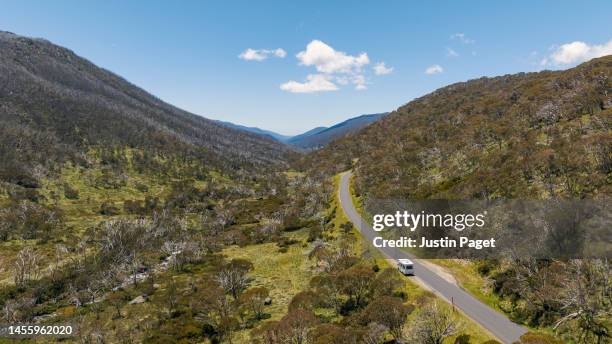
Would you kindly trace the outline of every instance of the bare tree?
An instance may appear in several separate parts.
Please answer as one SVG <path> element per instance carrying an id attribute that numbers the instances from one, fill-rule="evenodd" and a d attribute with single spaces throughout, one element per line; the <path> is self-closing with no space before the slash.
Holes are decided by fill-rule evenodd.
<path id="1" fill-rule="evenodd" d="M 5 322 L 10 323 L 24 322 L 32 319 L 33 315 L 31 311 L 35 304 L 35 300 L 31 298 L 25 297 L 21 297 L 14 299 L 10 299 L 5 302 L 1 315 L 0 319 L 3 319 Z"/>
<path id="2" fill-rule="evenodd" d="M 424 344 L 442 344 L 444 339 L 457 333 L 462 326 L 461 322 L 453 318 L 452 314 L 447 310 L 441 309 L 437 302 L 435 302 L 423 309 L 417 316 L 411 328 L 411 338 L 415 343 Z"/>
<path id="3" fill-rule="evenodd" d="M 577 323 L 579 331 L 574 334 L 578 342 L 604 343 L 611 335 L 608 329 L 607 324 L 612 314 L 611 307 L 612 284 L 610 278 L 610 269 L 607 260 L 572 260 L 569 264 L 570 277 L 565 279 L 563 283 L 563 291 L 557 295 L 565 315 L 555 323 L 554 328 L 557 329 L 574 320 L 578 320 Z"/>
<path id="4" fill-rule="evenodd" d="M 229 225 L 234 222 L 234 215 L 231 208 L 224 202 L 219 202 L 219 204 L 215 207 L 215 211 L 217 215 L 215 223 L 219 226 L 221 230 L 224 229 Z"/>
<path id="5" fill-rule="evenodd" d="M 246 274 L 253 269 L 253 265 L 250 261 L 242 259 L 234 259 L 223 267 L 217 274 L 216 279 L 220 286 L 235 299 L 237 299 L 241 293 L 245 290 L 250 282 L 250 278 Z"/>
<path id="6" fill-rule="evenodd" d="M 61 244 L 56 244 L 55 247 L 55 260 L 54 264 L 50 264 L 49 266 L 50 274 L 52 279 L 55 280 L 57 279 L 57 274 L 61 271 L 61 267 L 62 261 L 67 255 L 68 251 L 68 249 L 65 245 Z"/>
<path id="7" fill-rule="evenodd" d="M 38 254 L 34 250 L 32 247 L 24 247 L 18 254 L 14 267 L 15 272 L 14 279 L 16 286 L 22 286 L 33 280 L 37 279 L 38 277 L 40 258 Z"/>
<path id="8" fill-rule="evenodd" d="M 174 279 L 172 277 L 166 287 L 166 292 L 164 296 L 164 300 L 166 304 L 168 313 L 170 315 L 175 311 L 178 304 L 178 287 Z"/>

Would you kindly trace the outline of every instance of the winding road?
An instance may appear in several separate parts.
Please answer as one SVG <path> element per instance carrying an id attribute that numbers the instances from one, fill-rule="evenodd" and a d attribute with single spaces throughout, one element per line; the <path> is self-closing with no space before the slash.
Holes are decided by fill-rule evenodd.
<path id="1" fill-rule="evenodd" d="M 512 343 L 518 340 L 521 335 L 527 332 L 527 329 L 514 323 L 503 315 L 482 302 L 455 284 L 450 282 L 433 269 L 411 255 L 397 248 L 384 247 L 376 249 L 389 259 L 409 258 L 414 262 L 415 277 L 436 293 L 454 305 L 504 343 Z M 348 171 L 341 174 L 338 194 L 340 203 L 349 220 L 356 226 L 366 240 L 371 243 L 374 238 L 379 236 L 360 215 L 353 204 L 349 184 L 352 173 Z"/>

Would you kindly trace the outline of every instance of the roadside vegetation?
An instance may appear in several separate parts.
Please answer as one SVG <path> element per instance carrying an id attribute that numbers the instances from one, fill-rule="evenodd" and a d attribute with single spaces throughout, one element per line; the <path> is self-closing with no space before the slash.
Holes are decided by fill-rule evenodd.
<path id="1" fill-rule="evenodd" d="M 593 199 L 604 203 L 610 196 L 612 138 L 610 134 L 612 109 L 612 57 L 606 56 L 565 71 L 548 71 L 477 79 L 451 85 L 412 101 L 356 134 L 345 137 L 301 159 L 304 168 L 335 173 L 350 169 L 354 171 L 353 193 L 366 214 L 371 207 L 368 202 L 384 199 Z M 610 311 L 610 265 L 605 259 L 579 260 L 547 259 L 538 260 L 509 257 L 504 259 L 476 261 L 445 261 L 437 262 L 450 270 L 464 287 L 485 302 L 520 323 L 569 342 L 606 342 L 611 336 Z"/>

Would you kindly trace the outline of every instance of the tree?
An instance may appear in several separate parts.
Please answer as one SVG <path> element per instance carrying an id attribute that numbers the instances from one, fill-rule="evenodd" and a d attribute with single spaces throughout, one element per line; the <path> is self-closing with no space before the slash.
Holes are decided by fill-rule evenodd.
<path id="1" fill-rule="evenodd" d="M 385 326 L 381 324 L 374 322 L 370 322 L 367 327 L 367 329 L 362 338 L 362 339 L 365 344 L 379 344 L 382 340 L 384 338 L 385 334 L 389 329 Z"/>
<path id="2" fill-rule="evenodd" d="M 258 328 L 254 329 L 251 333 L 251 337 L 255 340 L 254 343 L 272 344 L 276 344 L 280 343 L 279 330 L 279 321 L 270 321 L 266 322 Z"/>
<path id="3" fill-rule="evenodd" d="M 71 186 L 70 184 L 66 183 L 64 185 L 64 194 L 67 199 L 69 199 L 74 200 L 79 198 L 79 191 Z"/>
<path id="4" fill-rule="evenodd" d="M 320 276 L 316 276 L 310 281 L 310 285 L 314 288 L 315 297 L 320 300 L 322 304 L 333 307 L 337 313 L 341 312 L 343 302 L 342 297 L 342 293 L 340 288 L 334 277 L 329 275 L 322 275 Z"/>
<path id="5" fill-rule="evenodd" d="M 110 294 L 107 298 L 107 299 L 111 306 L 115 309 L 116 313 L 116 318 L 122 318 L 121 309 L 121 308 L 125 303 L 126 299 L 126 295 L 125 292 L 121 291 L 111 292 Z"/>
<path id="6" fill-rule="evenodd" d="M 263 318 L 263 309 L 265 304 L 265 300 L 269 295 L 269 290 L 264 287 L 256 287 L 248 290 L 240 296 L 240 303 L 253 313 L 256 320 L 259 320 Z"/>
<path id="7" fill-rule="evenodd" d="M 18 254 L 14 264 L 15 273 L 14 278 L 15 284 L 18 286 L 23 286 L 30 282 L 38 277 L 40 259 L 38 254 L 34 250 L 33 248 L 28 246 L 21 250 Z"/>
<path id="8" fill-rule="evenodd" d="M 370 284 L 375 273 L 370 267 L 363 265 L 355 265 L 341 272 L 337 275 L 336 280 L 343 292 L 349 296 L 349 301 L 354 303 L 355 307 L 360 307 L 370 289 Z"/>
<path id="9" fill-rule="evenodd" d="M 278 324 L 278 331 L 281 342 L 300 344 L 309 343 L 311 338 L 311 330 L 318 322 L 318 320 L 314 314 L 310 311 L 302 309 L 296 309 L 291 311 L 281 319 L 281 320 Z"/>
<path id="10" fill-rule="evenodd" d="M 250 261 L 243 259 L 233 259 L 232 261 L 224 265 L 218 273 L 216 279 L 221 287 L 236 300 L 237 300 L 239 296 L 247 287 L 251 279 L 246 275 L 253 269 L 253 265 Z"/>
<path id="11" fill-rule="evenodd" d="M 233 212 L 229 205 L 222 201 L 215 208 L 215 212 L 217 216 L 216 219 L 215 224 L 222 230 L 228 226 L 234 223 L 235 219 Z"/>
<path id="12" fill-rule="evenodd" d="M 378 274 L 371 284 L 371 293 L 373 297 L 388 296 L 393 296 L 394 291 L 402 286 L 404 282 L 401 277 L 398 273 L 396 269 L 390 268 L 386 268 Z"/>
<path id="13" fill-rule="evenodd" d="M 415 309 L 412 305 L 404 305 L 401 299 L 387 296 L 383 296 L 375 299 L 362 311 L 361 315 L 363 324 L 377 323 L 386 327 L 396 340 L 400 340 L 402 333 L 407 316 Z"/>
<path id="14" fill-rule="evenodd" d="M 355 328 L 348 329 L 337 325 L 325 323 L 317 326 L 312 331 L 313 344 L 326 344 L 330 343 L 339 344 L 351 344 L 358 343 L 363 331 L 359 329 L 353 329 Z"/>
<path id="15" fill-rule="evenodd" d="M 294 295 L 294 296 L 288 306 L 289 310 L 297 309 L 301 309 L 312 310 L 315 304 L 318 300 L 317 295 L 315 292 L 308 290 L 297 293 L 298 294 Z"/>
<path id="16" fill-rule="evenodd" d="M 414 340 L 419 343 L 428 344 L 442 344 L 445 338 L 449 337 L 457 333 L 462 326 L 462 323 L 451 315 L 450 311 L 442 309 L 436 301 L 434 303 L 424 308 L 417 316 L 412 326 L 411 331 Z"/>
<path id="17" fill-rule="evenodd" d="M 178 287 L 174 279 L 171 277 L 166 287 L 166 291 L 164 295 L 164 300 L 169 316 L 175 311 L 178 304 Z"/>
<path id="18" fill-rule="evenodd" d="M 202 283 L 201 293 L 190 299 L 191 307 L 195 314 L 204 319 L 206 323 L 212 326 L 220 339 L 226 338 L 231 344 L 232 340 L 232 334 L 238 323 L 235 317 L 235 304 L 225 293 L 223 289 L 215 285 L 214 281 L 203 280 Z"/>
<path id="19" fill-rule="evenodd" d="M 610 298 L 610 291 L 612 287 L 612 281 L 610 277 L 610 268 L 606 260 L 589 260 L 581 259 L 572 261 L 568 264 L 569 278 L 564 279 L 562 292 L 558 294 L 558 300 L 565 315 L 555 323 L 554 328 L 559 328 L 572 321 L 576 323 L 579 331 L 574 334 L 579 342 L 585 342 L 602 343 L 612 336 L 608 327 L 612 302 Z"/>

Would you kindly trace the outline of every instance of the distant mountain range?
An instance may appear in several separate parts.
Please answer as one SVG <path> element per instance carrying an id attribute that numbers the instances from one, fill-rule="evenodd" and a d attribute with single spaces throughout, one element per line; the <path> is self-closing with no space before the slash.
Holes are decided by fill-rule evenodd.
<path id="1" fill-rule="evenodd" d="M 316 127 L 304 133 L 294 136 L 288 136 L 255 127 L 249 127 L 223 121 L 216 121 L 219 123 L 232 128 L 270 137 L 278 141 L 304 149 L 314 149 L 319 148 L 336 139 L 342 137 L 347 134 L 355 132 L 363 128 L 369 124 L 378 120 L 389 113 L 378 113 L 376 114 L 366 114 L 355 117 L 329 127 Z"/>
<path id="2" fill-rule="evenodd" d="M 269 137 L 277 141 L 285 143 L 293 137 L 276 133 L 272 131 L 262 129 L 255 127 L 250 127 L 232 123 L 225 121 L 217 120 L 216 122 L 223 125 L 236 129 L 253 133 Z"/>
<path id="3" fill-rule="evenodd" d="M 319 127 L 311 130 L 303 134 L 293 137 L 286 142 L 290 144 L 305 149 L 312 149 L 321 147 L 334 140 L 342 137 L 350 133 L 356 132 L 363 128 L 387 115 L 389 113 L 380 113 L 376 114 L 366 114 L 351 118 L 342 122 L 327 128 L 323 127 Z"/>

